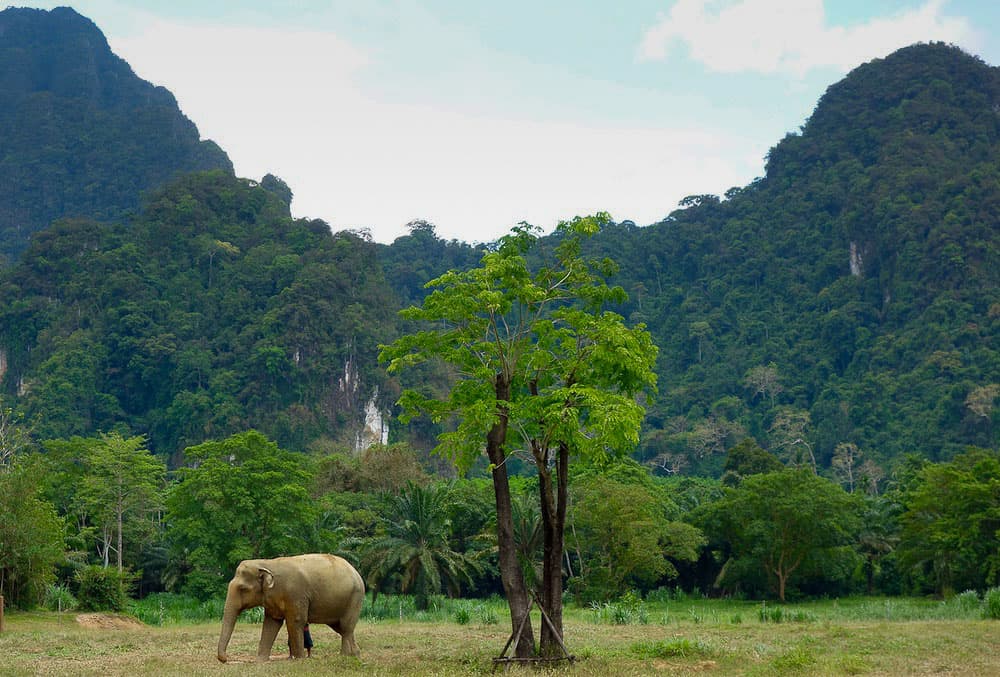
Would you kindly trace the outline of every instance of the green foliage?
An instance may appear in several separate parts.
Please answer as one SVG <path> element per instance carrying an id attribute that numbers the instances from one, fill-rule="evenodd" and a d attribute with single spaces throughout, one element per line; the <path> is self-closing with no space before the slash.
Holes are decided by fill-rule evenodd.
<path id="1" fill-rule="evenodd" d="M 672 562 L 697 560 L 704 540 L 699 530 L 689 524 L 669 520 L 665 513 L 663 497 L 650 489 L 637 484 L 625 484 L 612 479 L 595 476 L 573 485 L 574 499 L 571 519 L 572 527 L 568 548 L 578 556 L 579 579 L 570 583 L 579 601 L 609 600 L 625 593 L 629 585 L 649 586 L 663 578 L 675 578 L 678 572 Z"/>
<path id="2" fill-rule="evenodd" d="M 5 466 L 0 466 L 0 592 L 11 605 L 22 608 L 29 608 L 41 603 L 48 588 L 54 581 L 54 567 L 63 559 L 64 543 L 64 526 L 53 505 L 41 495 L 41 465 L 30 458 L 15 457 Z"/>
<path id="3" fill-rule="evenodd" d="M 799 134 L 790 134 L 770 150 L 765 177 L 727 192 L 727 200 L 695 195 L 660 223 L 640 228 L 628 223 L 607 225 L 584 249 L 590 255 L 613 255 L 622 267 L 616 281 L 626 289 L 644 289 L 617 311 L 647 325 L 660 349 L 658 380 L 670 388 L 649 409 L 639 456 L 670 473 L 719 474 L 720 454 L 748 434 L 773 454 L 780 450 L 769 435 L 776 407 L 789 406 L 808 413 L 812 422 L 804 437 L 821 467 L 827 466 L 838 445 L 847 441 L 867 453 L 864 460 L 887 471 L 893 458 L 915 451 L 932 460 L 948 460 L 968 445 L 996 448 L 999 430 L 993 401 L 984 402 L 990 384 L 1000 383 L 996 336 L 1000 319 L 1000 234 L 994 225 L 1000 209 L 1000 137 L 995 126 L 996 70 L 956 48 L 942 44 L 915 45 L 860 67 L 829 88 Z M 733 428 L 728 444 L 713 444 L 703 431 Z"/>
<path id="4" fill-rule="evenodd" d="M 784 466 L 777 457 L 763 449 L 752 438 L 746 438 L 728 451 L 724 469 L 724 483 L 731 487 L 737 485 L 742 478 L 749 475 L 780 471 Z"/>
<path id="5" fill-rule="evenodd" d="M 595 601 L 590 603 L 591 608 L 595 622 L 619 625 L 639 624 L 646 625 L 649 621 L 649 615 L 641 597 L 633 591 L 629 591 L 616 600 L 600 603 Z"/>
<path id="6" fill-rule="evenodd" d="M 207 442 L 184 450 L 187 466 L 178 470 L 179 483 L 172 488 L 167 499 L 167 514 L 170 538 L 191 568 L 186 588 L 198 597 L 207 598 L 221 589 L 242 559 L 268 557 L 302 551 L 301 525 L 315 521 L 314 508 L 306 488 L 313 479 L 304 457 L 281 449 L 259 432 L 249 431 L 219 441 Z"/>
<path id="7" fill-rule="evenodd" d="M 51 611 L 69 611 L 77 608 L 78 602 L 76 598 L 68 588 L 58 585 L 52 584 L 47 587 L 43 604 L 45 608 Z"/>
<path id="8" fill-rule="evenodd" d="M 901 564 L 920 582 L 924 575 L 937 593 L 948 593 L 958 589 L 983 589 L 997 583 L 1000 576 L 1000 561 L 994 541 L 1000 527 L 1000 453 L 981 450 L 970 450 L 947 463 L 925 465 L 916 475 L 914 483 L 904 496 L 905 513 L 901 517 L 902 528 L 897 550 Z"/>
<path id="9" fill-rule="evenodd" d="M 453 597 L 459 593 L 463 582 L 470 583 L 478 565 L 473 559 L 452 550 L 448 541 L 450 526 L 447 515 L 448 489 L 447 485 L 434 485 L 423 487 L 411 483 L 397 495 L 388 497 L 388 508 L 384 523 L 385 534 L 364 543 L 361 552 L 361 571 L 373 591 L 377 592 L 397 582 L 401 592 L 414 592 L 417 610 L 427 610 L 431 595 L 446 589 Z"/>
<path id="10" fill-rule="evenodd" d="M 706 507 L 702 513 L 704 529 L 712 535 L 727 541 L 732 553 L 732 561 L 720 575 L 721 581 L 731 585 L 738 582 L 742 563 L 771 577 L 780 600 L 784 602 L 788 582 L 810 558 L 820 557 L 837 547 L 852 541 L 859 524 L 858 507 L 852 497 L 830 481 L 816 476 L 806 469 L 789 469 L 777 472 L 753 475 L 745 478 L 737 488 L 729 490 L 725 498 Z"/>
<path id="11" fill-rule="evenodd" d="M 713 649 L 701 641 L 694 641 L 684 638 L 647 642 L 639 642 L 631 645 L 630 652 L 637 656 L 648 659 L 663 659 L 668 658 L 709 657 L 715 653 Z"/>
<path id="12" fill-rule="evenodd" d="M 345 450 L 338 450 L 319 459 L 317 463 L 315 493 L 322 494 L 332 491 L 365 492 L 375 492 L 384 491 L 397 492 L 409 483 L 425 484 L 429 479 L 412 447 L 403 442 L 390 445 L 372 445 L 357 455 Z"/>
<path id="13" fill-rule="evenodd" d="M 278 195 L 251 182 L 217 172 L 185 176 L 149 196 L 145 207 L 128 228 L 83 221 L 65 221 L 35 236 L 20 261 L 0 278 L 0 345 L 6 352 L 9 367 L 3 381 L 4 391 L 15 394 L 18 382 L 32 382 L 32 387 L 13 400 L 43 438 L 63 438 L 125 427 L 146 434 L 151 449 L 177 464 L 183 448 L 255 426 L 284 445 L 302 448 L 319 438 L 354 440 L 363 423 L 364 407 L 385 380 L 376 363 L 377 345 L 395 332 L 394 303 L 375 257 L 376 245 L 350 232 L 333 235 L 323 221 L 292 220 Z"/>
<path id="14" fill-rule="evenodd" d="M 77 587 L 77 602 L 79 610 L 90 611 L 109 611 L 120 612 L 125 610 L 128 602 L 128 596 L 135 580 L 135 575 L 127 570 L 119 571 L 114 568 L 92 565 L 79 570 L 74 577 Z"/>
<path id="15" fill-rule="evenodd" d="M 609 450 L 625 451 L 637 442 L 637 429 L 643 411 L 630 395 L 653 386 L 652 364 L 657 350 L 642 327 L 627 329 L 620 315 L 600 308 L 623 297 L 622 289 L 608 286 L 596 275 L 608 262 L 581 259 L 577 231 L 592 233 L 603 217 L 562 224 L 565 238 L 556 250 L 553 265 L 532 270 L 525 256 L 537 240 L 531 226 L 514 228 L 496 250 L 485 253 L 477 269 L 449 272 L 428 284 L 435 289 L 420 306 L 404 310 L 402 316 L 412 322 L 436 323 L 436 328 L 414 332 L 381 349 L 381 359 L 389 362 L 389 372 L 399 372 L 437 357 L 454 366 L 460 377 L 445 398 L 435 398 L 409 389 L 401 399 L 405 419 L 423 413 L 436 422 L 456 420 L 456 430 L 442 434 L 437 450 L 465 470 L 481 455 L 482 442 L 502 411 L 507 410 L 511 429 L 521 430 L 525 439 L 561 441 L 585 457 L 603 458 Z M 499 373 L 512 394 L 500 406 L 494 385 Z"/>
<path id="16" fill-rule="evenodd" d="M 128 530 L 128 543 L 134 552 L 139 552 L 135 544 L 144 542 L 158 530 L 154 518 L 162 510 L 166 468 L 162 460 L 150 454 L 142 437 L 125 438 L 116 433 L 103 435 L 89 444 L 82 461 L 85 467 L 85 477 L 77 495 L 81 509 L 98 532 L 105 535 L 102 549 L 106 567 L 112 550 L 116 551 L 119 570 L 124 560 L 125 531 Z"/>
<path id="17" fill-rule="evenodd" d="M 169 593 L 156 593 L 128 602 L 127 612 L 145 624 L 157 626 L 192 623 L 215 623 L 222 617 L 224 608 L 224 597 L 216 597 L 205 600 L 201 600 L 194 597 Z M 240 615 L 238 622 L 253 622 L 255 615 L 248 611 Z M 261 622 L 259 616 L 255 622 Z"/>
<path id="18" fill-rule="evenodd" d="M 983 600 L 983 614 L 985 618 L 994 619 L 1000 619 L 1000 587 L 993 587 L 986 591 Z"/>

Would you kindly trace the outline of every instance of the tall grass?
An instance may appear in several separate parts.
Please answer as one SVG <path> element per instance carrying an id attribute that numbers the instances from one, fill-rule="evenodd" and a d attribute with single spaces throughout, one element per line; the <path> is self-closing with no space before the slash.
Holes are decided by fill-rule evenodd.
<path id="1" fill-rule="evenodd" d="M 614 601 L 583 607 L 568 603 L 563 614 L 592 623 L 614 625 L 676 625 L 680 624 L 733 625 L 752 619 L 764 623 L 809 623 L 830 622 L 972 620 L 983 618 L 1000 618 L 1000 588 L 993 588 L 981 597 L 975 591 L 967 591 L 944 601 L 918 598 L 877 598 L 857 597 L 789 603 L 708 599 L 699 596 L 670 594 L 650 595 L 645 599 L 632 592 Z M 432 595 L 428 610 L 417 611 L 412 595 L 382 594 L 374 601 L 369 593 L 362 609 L 362 619 L 370 623 L 393 622 L 444 622 L 462 625 L 494 625 L 506 621 L 509 612 L 506 601 L 497 595 L 487 599 L 456 599 Z M 221 621 L 225 600 L 218 598 L 202 601 L 183 595 L 157 593 L 129 603 L 126 612 L 148 625 L 162 626 Z M 73 606 L 72 596 L 62 590 L 53 589 L 45 606 L 67 610 Z M 263 617 L 262 608 L 245 611 L 240 618 L 241 622 L 260 623 Z"/>
<path id="2" fill-rule="evenodd" d="M 159 626 L 221 621 L 224 607 L 224 598 L 214 598 L 204 601 L 189 596 L 167 593 L 154 593 L 140 600 L 134 600 L 129 603 L 126 610 L 128 614 L 148 625 Z M 240 622 L 261 623 L 263 619 L 263 611 L 260 607 L 243 612 L 240 617 Z"/>
<path id="3" fill-rule="evenodd" d="M 416 610 L 415 605 L 415 598 L 410 595 L 381 594 L 374 601 L 369 593 L 362 609 L 361 619 L 371 622 L 393 621 L 404 622 L 443 622 L 450 621 L 462 625 L 473 623 L 484 625 L 495 625 L 507 612 L 508 608 L 505 600 L 497 596 L 486 599 L 455 599 L 437 595 L 431 596 L 428 610 Z"/>

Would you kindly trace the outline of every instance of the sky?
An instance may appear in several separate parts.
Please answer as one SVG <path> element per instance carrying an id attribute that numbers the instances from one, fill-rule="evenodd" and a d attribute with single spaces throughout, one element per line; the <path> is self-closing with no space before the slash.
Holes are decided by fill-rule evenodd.
<path id="1" fill-rule="evenodd" d="M 1000 1 L 993 0 L 567 0 L 293 0 L 75 0 L 70 6 L 97 23 L 114 51 L 142 78 L 169 89 L 204 138 L 214 140 L 230 155 L 238 176 L 259 180 L 269 172 L 282 178 L 293 190 L 292 215 L 326 220 L 334 230 L 367 230 L 375 241 L 390 243 L 415 219 L 433 223 L 439 236 L 471 242 L 492 241 L 523 220 L 549 231 L 561 220 L 602 211 L 643 226 L 663 219 L 687 194 L 722 193 L 762 175 L 767 150 L 805 123 L 823 92 L 857 66 L 914 42 L 941 41 L 956 44 L 992 65 L 1000 65 Z M 30 4 L 45 10 L 68 2 Z"/>

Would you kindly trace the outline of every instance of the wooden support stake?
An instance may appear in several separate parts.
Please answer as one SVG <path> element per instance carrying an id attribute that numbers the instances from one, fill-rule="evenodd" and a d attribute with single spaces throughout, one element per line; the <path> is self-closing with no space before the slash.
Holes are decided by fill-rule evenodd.
<path id="1" fill-rule="evenodd" d="M 5 628 L 4 617 L 4 599 L 3 595 L 0 595 L 0 633 L 4 632 Z"/>
<path id="2" fill-rule="evenodd" d="M 492 660 L 494 672 L 500 664 L 506 667 L 514 663 L 540 664 L 560 662 L 565 660 L 571 663 L 575 662 L 575 656 L 570 654 L 540 601 L 533 592 L 529 606 L 528 612 L 517 630 L 510 637 L 500 655 Z M 544 622 L 549 626 L 564 654 L 562 657 L 556 657 L 544 658 L 540 657 L 518 658 L 514 656 L 508 657 L 506 654 L 512 643 L 516 654 L 517 642 L 520 638 L 521 631 L 532 609 L 537 604 Z"/>

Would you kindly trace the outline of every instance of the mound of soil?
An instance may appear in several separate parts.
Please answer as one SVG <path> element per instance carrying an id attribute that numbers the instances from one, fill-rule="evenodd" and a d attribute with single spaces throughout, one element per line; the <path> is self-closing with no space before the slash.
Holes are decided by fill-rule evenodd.
<path id="1" fill-rule="evenodd" d="M 82 626 L 89 628 L 112 629 L 137 629 L 143 627 L 142 623 L 134 618 L 123 616 L 98 613 L 89 613 L 76 615 L 76 622 Z"/>

